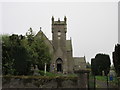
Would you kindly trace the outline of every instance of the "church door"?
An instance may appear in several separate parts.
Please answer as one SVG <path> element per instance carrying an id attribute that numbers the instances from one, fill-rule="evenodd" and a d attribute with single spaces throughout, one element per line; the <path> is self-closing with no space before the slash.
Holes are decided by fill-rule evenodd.
<path id="1" fill-rule="evenodd" d="M 62 72 L 62 68 L 61 64 L 57 64 L 57 72 Z"/>
<path id="2" fill-rule="evenodd" d="M 62 72 L 62 59 L 60 58 L 59 57 L 56 61 L 57 68 L 57 72 Z"/>

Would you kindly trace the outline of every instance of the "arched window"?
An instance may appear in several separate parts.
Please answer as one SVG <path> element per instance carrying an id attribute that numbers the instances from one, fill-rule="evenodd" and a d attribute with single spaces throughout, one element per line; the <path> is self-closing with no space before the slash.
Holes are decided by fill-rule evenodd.
<path id="1" fill-rule="evenodd" d="M 56 63 L 62 63 L 62 59 L 60 58 L 59 57 L 56 61 Z"/>

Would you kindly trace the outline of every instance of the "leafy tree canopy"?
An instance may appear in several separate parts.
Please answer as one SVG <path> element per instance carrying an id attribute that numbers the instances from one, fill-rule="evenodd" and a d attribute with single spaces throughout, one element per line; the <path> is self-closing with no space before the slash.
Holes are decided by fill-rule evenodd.
<path id="1" fill-rule="evenodd" d="M 31 27 L 26 34 L 26 36 L 14 34 L 10 35 L 12 36 L 6 35 L 2 35 L 2 62 L 3 74 L 6 75 L 10 74 L 13 75 L 28 75 L 32 73 L 31 69 L 31 65 L 32 66 L 38 65 L 39 69 L 42 70 L 44 69 L 44 65 L 46 62 L 48 66 L 50 64 L 51 56 L 49 53 L 49 49 L 47 45 L 45 43 L 43 38 L 42 37 L 40 38 L 35 38 L 35 34 L 34 36 L 33 31 Z M 49 67 L 47 70 L 49 71 Z"/>

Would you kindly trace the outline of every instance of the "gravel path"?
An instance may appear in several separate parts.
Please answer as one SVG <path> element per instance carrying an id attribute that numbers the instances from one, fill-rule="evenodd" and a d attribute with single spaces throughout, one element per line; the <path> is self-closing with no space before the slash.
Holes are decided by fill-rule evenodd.
<path id="1" fill-rule="evenodd" d="M 105 81 L 96 80 L 96 88 L 107 88 L 107 82 Z M 113 84 L 108 83 L 108 87 L 111 88 L 115 88 L 115 86 L 111 85 Z"/>

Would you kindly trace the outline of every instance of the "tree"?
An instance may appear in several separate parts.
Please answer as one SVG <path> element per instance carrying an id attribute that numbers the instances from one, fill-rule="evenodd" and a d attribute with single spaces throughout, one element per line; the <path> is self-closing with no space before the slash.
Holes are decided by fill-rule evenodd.
<path id="1" fill-rule="evenodd" d="M 92 72 L 96 75 L 102 75 L 102 72 L 103 70 L 106 76 L 109 72 L 111 63 L 110 64 L 110 59 L 109 55 L 105 54 L 97 54 L 95 57 L 95 59 L 92 59 L 91 62 Z"/>
<path id="2" fill-rule="evenodd" d="M 3 75 L 9 74 L 13 74 L 15 70 L 14 68 L 13 70 L 13 66 L 14 60 L 12 58 L 12 57 L 11 53 L 12 55 L 11 51 L 11 47 L 10 40 L 8 35 L 2 35 L 2 71 Z"/>
<path id="3" fill-rule="evenodd" d="M 14 67 L 16 70 L 15 74 L 21 75 L 25 75 L 29 74 L 30 70 L 30 64 L 31 66 L 30 62 L 31 63 L 29 59 L 28 51 L 26 49 L 22 44 L 22 42 L 21 41 L 25 38 L 20 38 L 24 36 L 16 36 L 17 42 L 12 46 L 13 50 L 12 55 L 13 53 L 13 57 L 15 61 L 14 63 Z"/>
<path id="4" fill-rule="evenodd" d="M 98 75 L 98 72 L 97 63 L 94 57 L 93 59 L 92 57 L 91 62 L 91 66 L 92 74 L 94 75 Z"/>
<path id="5" fill-rule="evenodd" d="M 116 44 L 118 45 L 115 45 L 115 51 L 113 53 L 113 62 L 115 69 L 115 70 L 117 74 L 117 76 L 120 76 L 120 44 Z"/>
<path id="6" fill-rule="evenodd" d="M 29 51 L 29 55 L 30 53 L 32 63 L 35 68 L 35 65 L 38 65 L 38 67 L 40 70 L 44 70 L 44 64 L 47 63 L 47 65 L 50 65 L 51 55 L 50 55 L 48 46 L 45 44 L 45 41 L 42 34 L 40 37 L 41 38 L 35 38 L 35 34 L 34 36 L 32 28 L 30 28 L 27 33 L 26 35 L 27 37 L 28 43 L 29 49 L 28 47 Z M 50 68 L 46 69 L 49 70 L 49 69 Z"/>
<path id="7" fill-rule="evenodd" d="M 20 35 L 20 36 L 14 34 L 12 35 L 8 37 L 7 37 L 6 41 L 3 37 L 3 46 L 2 44 L 3 48 L 3 73 L 6 74 L 22 75 L 25 75 L 29 73 L 30 69 L 29 58 L 28 53 L 25 47 L 23 46 L 22 41 L 24 38 L 25 40 L 24 36 Z"/>
<path id="8" fill-rule="evenodd" d="M 48 46 L 46 45 L 44 40 L 41 35 L 41 38 L 35 38 L 35 35 L 33 33 L 32 28 L 30 28 L 27 33 L 26 36 L 13 34 L 10 36 L 6 36 L 4 35 L 2 39 L 3 40 L 2 43 L 3 52 L 2 55 L 2 66 L 3 70 L 2 70 L 4 75 L 9 75 L 7 74 L 16 75 L 27 75 L 31 74 L 31 65 L 35 67 L 35 65 L 38 65 L 38 67 L 40 70 L 44 70 L 44 64 L 47 63 L 47 65 L 50 65 L 51 55 L 50 55 Z M 49 71 L 49 67 L 47 70 Z"/>

